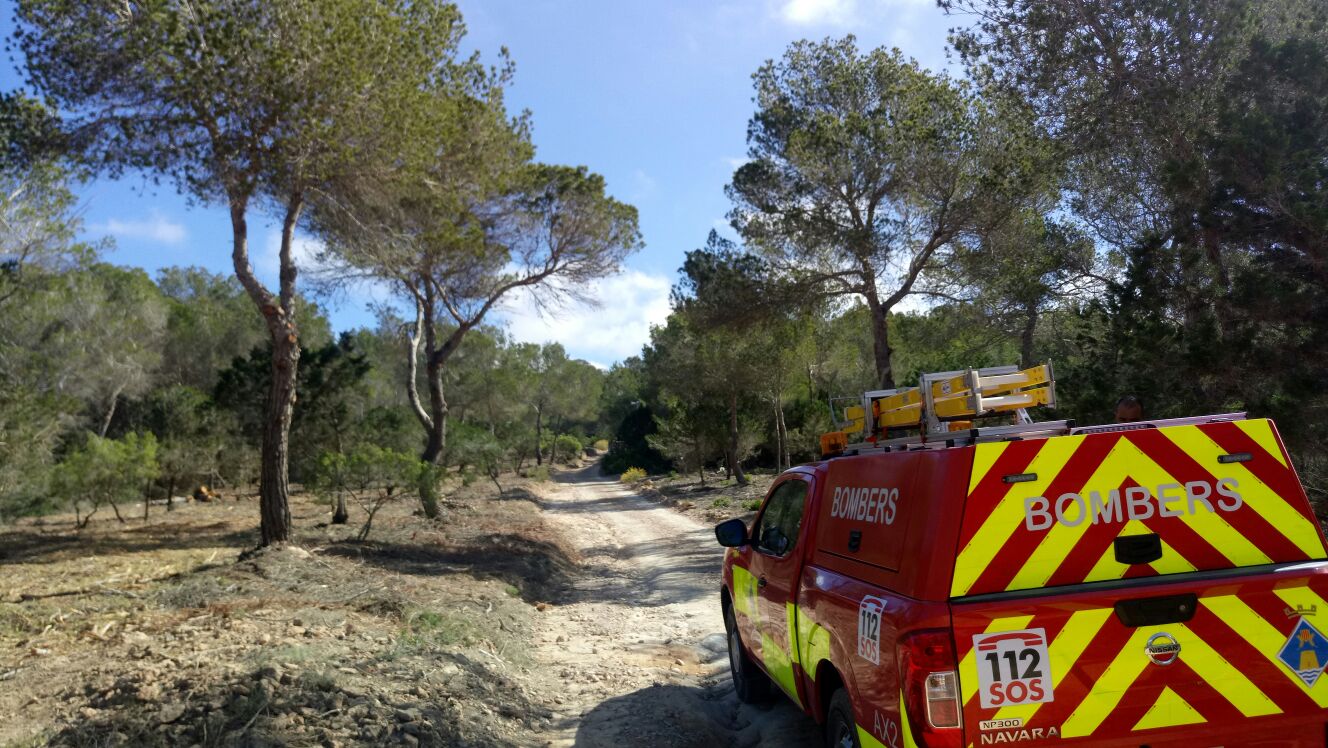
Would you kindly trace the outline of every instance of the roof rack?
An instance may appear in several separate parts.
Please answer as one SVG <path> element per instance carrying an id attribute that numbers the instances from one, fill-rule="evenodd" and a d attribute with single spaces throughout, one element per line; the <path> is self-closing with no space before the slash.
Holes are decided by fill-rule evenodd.
<path id="1" fill-rule="evenodd" d="M 918 386 L 865 392 L 860 398 L 830 398 L 831 419 L 839 429 L 821 436 L 821 448 L 824 456 L 874 450 L 941 448 L 992 440 L 1023 438 L 1034 435 L 1068 433 L 1075 425 L 1069 421 L 1037 423 L 1028 416 L 1027 409 L 1039 405 L 1054 407 L 1056 402 L 1054 376 L 1051 363 L 1020 370 L 1017 366 L 1002 366 L 921 374 Z M 978 419 L 1011 414 L 1016 418 L 1016 424 L 984 428 L 962 428 Z M 859 402 L 836 414 L 836 403 Z M 917 431 L 906 436 L 890 438 L 891 431 Z"/>

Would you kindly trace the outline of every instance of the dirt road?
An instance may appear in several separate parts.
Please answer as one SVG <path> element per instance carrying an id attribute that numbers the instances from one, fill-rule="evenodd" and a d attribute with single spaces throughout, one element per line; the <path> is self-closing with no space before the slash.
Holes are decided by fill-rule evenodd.
<path id="1" fill-rule="evenodd" d="M 813 723 L 782 697 L 770 706 L 758 708 L 739 704 L 729 682 L 722 620 L 718 598 L 721 552 L 709 527 L 636 495 L 617 482 L 599 475 L 597 464 L 573 472 L 540 490 L 545 517 L 582 554 L 587 570 L 565 601 L 548 609 L 537 632 L 537 659 L 547 664 L 549 676 L 562 681 L 548 742 L 555 746 L 819 746 L 820 736 Z"/>

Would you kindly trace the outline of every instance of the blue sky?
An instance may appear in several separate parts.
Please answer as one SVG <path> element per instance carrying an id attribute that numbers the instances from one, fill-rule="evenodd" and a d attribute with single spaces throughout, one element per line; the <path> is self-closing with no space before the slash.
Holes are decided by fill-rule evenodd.
<path id="1" fill-rule="evenodd" d="M 532 111 L 537 158 L 546 162 L 584 165 L 605 176 L 613 196 L 638 206 L 646 248 L 628 261 L 624 274 L 599 284 L 600 308 L 570 308 L 544 318 L 518 298 L 501 315 L 519 340 L 563 342 L 572 354 L 604 366 L 639 351 L 651 324 L 661 323 L 668 313 L 668 292 L 686 251 L 701 245 L 711 228 L 726 228 L 724 186 L 746 152 L 745 131 L 753 107 L 750 76 L 764 60 L 779 56 L 791 41 L 854 33 L 862 47 L 895 46 L 933 70 L 948 67 L 945 51 L 946 31 L 963 19 L 947 18 L 928 0 L 460 0 L 468 29 L 467 46 L 490 56 L 505 45 L 518 66 L 509 97 L 511 107 Z M 189 204 L 169 187 L 134 179 L 99 181 L 79 188 L 88 238 L 112 236 L 117 248 L 107 259 L 152 270 L 169 265 L 196 265 L 229 274 L 229 222 L 224 210 Z M 256 215 L 251 219 L 254 265 L 269 280 L 275 278 L 276 226 Z M 336 329 L 372 323 L 367 293 L 326 301 Z M 11 0 L 0 0 L 0 33 L 12 32 Z M 0 88 L 12 89 L 21 82 L 7 62 L 0 71 Z"/>

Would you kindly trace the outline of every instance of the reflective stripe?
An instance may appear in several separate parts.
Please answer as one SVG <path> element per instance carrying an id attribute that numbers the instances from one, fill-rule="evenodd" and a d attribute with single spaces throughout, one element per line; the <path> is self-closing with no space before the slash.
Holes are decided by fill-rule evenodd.
<path id="1" fill-rule="evenodd" d="M 1032 482 L 1012 485 L 1022 487 L 1018 497 L 1012 498 L 1013 491 L 1007 489 L 1005 495 L 957 557 L 951 595 L 958 596 L 967 594 L 1001 548 L 1024 523 L 1023 496 L 1035 496 L 1041 494 L 1060 472 L 1084 437 L 1061 437 L 1047 440 L 1025 472 L 1037 474 L 1038 479 Z M 980 444 L 975 447 L 976 454 L 1005 445 Z M 984 457 L 983 462 L 995 463 L 996 457 Z M 973 510 L 966 506 L 965 513 Z"/>
<path id="2" fill-rule="evenodd" d="M 829 632 L 814 621 L 802 607 L 796 607 L 796 630 L 790 622 L 790 631 L 797 630 L 797 653 L 795 657 L 809 678 L 815 681 L 820 663 L 831 658 Z M 790 616 L 794 614 L 794 605 L 790 603 Z"/>
<path id="3" fill-rule="evenodd" d="M 889 748 L 878 740 L 867 730 L 859 725 L 855 725 L 859 744 L 863 748 Z"/>
<path id="4" fill-rule="evenodd" d="M 1185 624 L 1168 624 L 1167 630 L 1175 635 L 1182 644 L 1181 658 L 1204 682 L 1220 685 L 1219 692 L 1246 717 L 1264 716 L 1283 713 L 1281 709 L 1236 667 L 1206 642 L 1202 636 Z"/>
<path id="5" fill-rule="evenodd" d="M 1239 481 L 1240 491 L 1245 503 L 1296 545 L 1309 558 L 1321 556 L 1324 550 L 1317 529 L 1307 518 L 1253 474 L 1241 463 L 1219 464 L 1218 457 L 1227 454 L 1227 450 L 1219 446 L 1203 432 L 1196 428 L 1162 430 L 1170 439 L 1212 473 L 1215 480 L 1220 477 L 1234 477 Z M 1246 425 L 1245 433 L 1251 435 L 1263 433 L 1268 441 L 1272 439 L 1271 428 L 1266 420 Z M 1280 450 L 1273 449 L 1271 453 L 1281 460 Z M 1215 472 L 1219 466 L 1223 469 Z"/>
<path id="6" fill-rule="evenodd" d="M 1120 579 L 1126 576 L 1151 576 L 1317 559 L 1328 556 L 1322 537 L 1270 421 L 1257 420 L 1047 438 L 1021 446 L 1010 443 L 976 444 L 951 588 L 952 597 Z M 1116 563 L 1112 542 L 1118 537 L 1156 533 L 1163 555 L 1144 566 Z M 1003 474 L 1017 473 L 1032 480 L 1005 484 Z M 1245 455 L 1237 461 L 1220 461 L 1231 453 Z"/>
<path id="7" fill-rule="evenodd" d="M 1144 716 L 1132 727 L 1134 731 L 1198 724 L 1207 721 L 1192 706 L 1168 687 L 1164 687 L 1157 700 Z"/>
<path id="8" fill-rule="evenodd" d="M 759 622 L 758 589 L 757 580 L 746 568 L 735 565 L 731 567 L 733 579 L 733 605 L 735 612 L 750 617 L 754 623 Z"/>
<path id="9" fill-rule="evenodd" d="M 902 748 L 918 748 L 918 745 L 913 735 L 910 721 L 908 717 L 907 709 L 905 704 L 903 692 L 901 690 L 899 700 L 900 731 L 902 739 Z"/>
<path id="10" fill-rule="evenodd" d="M 1120 701 L 1129 687 L 1149 664 L 1149 660 L 1141 654 L 1148 639 L 1155 632 L 1137 628 L 1126 645 L 1093 685 L 1092 689 L 1062 725 L 1061 734 L 1063 738 L 1081 737 L 1091 735 L 1111 713 Z"/>
<path id="11" fill-rule="evenodd" d="M 764 634 L 762 634 L 762 659 L 766 669 L 776 683 L 801 707 L 801 702 L 797 693 L 792 659 L 785 648 Z"/>

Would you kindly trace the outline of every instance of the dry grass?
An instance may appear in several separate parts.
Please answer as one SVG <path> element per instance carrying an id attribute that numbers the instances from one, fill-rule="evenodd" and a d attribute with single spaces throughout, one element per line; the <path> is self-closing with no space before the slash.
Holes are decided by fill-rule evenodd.
<path id="1" fill-rule="evenodd" d="M 395 502 L 380 512 L 368 543 L 353 540 L 357 525 L 328 525 L 328 509 L 299 494 L 293 502 L 297 547 L 240 556 L 256 543 L 257 503 L 226 498 L 120 524 L 111 516 L 75 533 L 72 516 L 26 521 L 0 532 L 0 745 L 322 745 L 342 742 L 507 745 L 548 714 L 528 698 L 514 677 L 528 665 L 534 603 L 557 600 L 576 570 L 576 559 L 543 526 L 537 508 L 518 491 L 499 497 L 494 487 L 477 484 L 449 497 L 445 521 L 427 522 L 411 503 Z"/>

